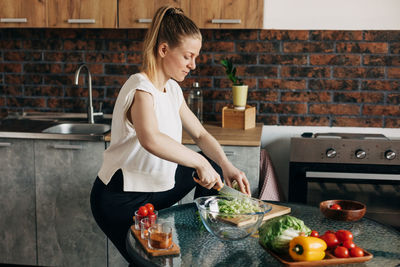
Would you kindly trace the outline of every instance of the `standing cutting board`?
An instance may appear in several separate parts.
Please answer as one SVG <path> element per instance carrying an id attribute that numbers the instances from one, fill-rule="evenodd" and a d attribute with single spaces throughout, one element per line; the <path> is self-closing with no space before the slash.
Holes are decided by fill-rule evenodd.
<path id="1" fill-rule="evenodd" d="M 264 216 L 263 221 L 269 220 L 269 219 L 283 215 L 291 212 L 291 208 L 289 207 L 284 206 L 275 204 L 267 203 L 272 207 L 271 211 L 267 212 Z M 253 222 L 255 222 L 256 218 L 249 218 L 251 219 L 246 218 L 246 215 L 242 215 L 244 216 L 233 218 L 220 218 L 223 220 L 227 222 L 235 225 L 239 227 L 241 227 Z"/>

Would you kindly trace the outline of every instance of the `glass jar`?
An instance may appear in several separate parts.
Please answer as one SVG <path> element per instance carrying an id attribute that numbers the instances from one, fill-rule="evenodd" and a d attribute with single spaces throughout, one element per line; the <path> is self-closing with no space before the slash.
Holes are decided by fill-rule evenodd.
<path id="1" fill-rule="evenodd" d="M 189 93 L 188 98 L 188 105 L 191 110 L 199 120 L 202 124 L 203 122 L 203 96 L 198 82 L 194 82 Z"/>

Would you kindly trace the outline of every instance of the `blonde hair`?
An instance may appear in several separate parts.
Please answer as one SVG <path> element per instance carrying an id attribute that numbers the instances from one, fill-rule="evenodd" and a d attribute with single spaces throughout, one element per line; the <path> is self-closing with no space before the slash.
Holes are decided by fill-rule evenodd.
<path id="1" fill-rule="evenodd" d="M 150 80 L 154 79 L 156 71 L 157 50 L 160 43 L 166 42 L 171 48 L 177 47 L 180 43 L 183 37 L 192 36 L 201 40 L 201 34 L 199 29 L 194 22 L 183 13 L 182 9 L 167 5 L 169 6 L 164 6 L 158 9 L 153 17 L 151 25 L 146 34 L 143 45 L 143 62 L 141 67 L 141 71 L 145 72 L 148 76 Z"/>

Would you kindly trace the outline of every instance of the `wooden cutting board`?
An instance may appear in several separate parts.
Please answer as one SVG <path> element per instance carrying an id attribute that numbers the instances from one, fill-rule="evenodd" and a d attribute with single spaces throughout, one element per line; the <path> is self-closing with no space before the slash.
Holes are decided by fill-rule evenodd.
<path id="1" fill-rule="evenodd" d="M 141 237 L 140 230 L 136 230 L 134 225 L 131 226 L 131 231 L 136 239 L 137 239 L 142 246 L 143 248 L 146 252 L 148 254 L 151 256 L 156 256 L 175 255 L 180 254 L 180 249 L 178 245 L 172 241 L 173 245 L 170 249 L 159 250 L 155 249 L 150 249 L 147 245 L 147 240 L 142 239 Z"/>
<path id="2" fill-rule="evenodd" d="M 269 220 L 269 219 L 283 215 L 291 212 L 291 208 L 289 207 L 284 206 L 275 204 L 267 203 L 272 206 L 272 209 L 264 215 L 263 221 Z M 223 220 L 227 222 L 231 223 L 239 227 L 241 227 L 253 222 L 258 219 L 254 218 L 250 219 L 245 218 L 245 214 L 242 218 L 224 218 Z"/>
<path id="3" fill-rule="evenodd" d="M 272 218 L 287 214 L 291 212 L 291 208 L 289 207 L 284 206 L 270 203 L 267 203 L 272 206 L 272 207 L 271 211 L 265 214 L 263 220 L 264 221 L 268 220 Z"/>

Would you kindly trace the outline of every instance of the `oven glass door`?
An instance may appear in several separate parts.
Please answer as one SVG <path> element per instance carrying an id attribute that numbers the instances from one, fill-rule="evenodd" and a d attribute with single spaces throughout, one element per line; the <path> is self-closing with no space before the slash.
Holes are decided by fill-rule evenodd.
<path id="1" fill-rule="evenodd" d="M 305 175 L 307 180 L 307 203 L 317 207 L 321 201 L 331 199 L 349 199 L 359 201 L 367 205 L 367 210 L 366 216 L 370 218 L 395 227 L 400 230 L 400 186 L 397 184 L 376 184 L 376 179 L 383 179 L 387 181 L 400 181 L 400 175 L 396 174 L 349 173 L 333 172 L 319 172 L 307 171 Z M 359 179 L 362 183 L 357 182 Z M 368 183 L 369 179 L 372 182 Z"/>

